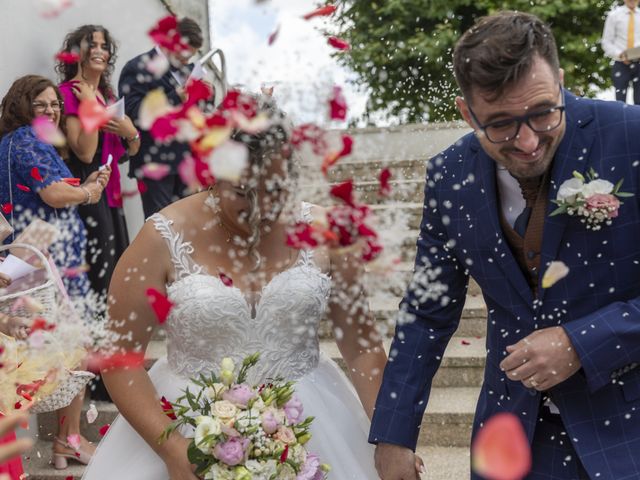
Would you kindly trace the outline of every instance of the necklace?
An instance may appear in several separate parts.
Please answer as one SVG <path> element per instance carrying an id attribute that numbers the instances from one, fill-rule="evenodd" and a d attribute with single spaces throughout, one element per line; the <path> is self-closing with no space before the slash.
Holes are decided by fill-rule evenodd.
<path id="1" fill-rule="evenodd" d="M 246 247 L 247 241 L 242 238 L 238 235 L 234 235 L 225 224 L 222 219 L 221 210 L 219 206 L 219 201 L 214 192 L 212 186 L 208 190 L 208 194 L 206 198 L 204 204 L 211 208 L 216 216 L 217 223 L 220 228 L 225 232 L 226 236 L 226 243 L 229 244 L 233 240 L 234 245 L 241 247 Z"/>

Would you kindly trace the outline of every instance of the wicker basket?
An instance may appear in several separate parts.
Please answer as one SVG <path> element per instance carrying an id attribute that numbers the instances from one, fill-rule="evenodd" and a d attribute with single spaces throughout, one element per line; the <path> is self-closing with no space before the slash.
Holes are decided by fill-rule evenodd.
<path id="1" fill-rule="evenodd" d="M 26 305 L 15 305 L 15 301 L 20 297 L 29 296 L 41 304 L 43 308 L 41 316 L 57 324 L 57 317 L 60 294 L 56 284 L 54 275 L 49 262 L 42 252 L 30 245 L 19 243 L 14 243 L 7 245 L 0 245 L 0 252 L 6 251 L 12 248 L 23 248 L 32 252 L 40 261 L 43 267 L 35 272 L 14 282 L 10 287 L 4 290 L 10 292 L 0 296 L 0 313 L 18 317 L 30 318 L 33 314 L 28 311 Z"/>
<path id="2" fill-rule="evenodd" d="M 68 406 L 72 401 L 85 387 L 89 381 L 95 377 L 93 373 L 86 371 L 70 371 L 68 376 L 62 381 L 51 394 L 35 402 L 28 411 L 36 414 L 55 411 Z"/>

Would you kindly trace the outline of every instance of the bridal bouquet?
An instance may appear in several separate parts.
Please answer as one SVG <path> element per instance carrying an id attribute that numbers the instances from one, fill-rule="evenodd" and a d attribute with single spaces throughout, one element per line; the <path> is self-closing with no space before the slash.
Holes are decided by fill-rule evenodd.
<path id="1" fill-rule="evenodd" d="M 229 357 L 222 360 L 219 375 L 203 376 L 192 380 L 200 389 L 195 393 L 186 388 L 185 394 L 172 403 L 164 402 L 165 413 L 175 420 L 163 433 L 162 439 L 166 439 L 177 428 L 190 426 L 196 431 L 188 449 L 188 456 L 191 463 L 197 466 L 196 474 L 208 480 L 323 480 L 330 467 L 321 464 L 318 456 L 308 452 L 304 446 L 311 436 L 309 429 L 314 417 L 304 417 L 302 405 L 294 394 L 293 382 L 285 382 L 277 379 L 270 383 L 251 387 L 246 382 L 247 371 L 258 362 L 259 354 L 254 354 L 244 359 L 236 376 L 234 362 Z"/>

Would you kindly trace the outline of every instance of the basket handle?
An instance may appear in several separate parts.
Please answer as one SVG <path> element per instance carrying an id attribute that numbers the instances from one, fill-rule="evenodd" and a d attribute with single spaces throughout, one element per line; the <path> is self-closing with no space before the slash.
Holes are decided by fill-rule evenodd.
<path id="1" fill-rule="evenodd" d="M 14 243 L 6 245 L 0 245 L 0 252 L 14 248 L 24 248 L 31 251 L 36 254 L 36 255 L 44 266 L 48 276 L 48 280 L 52 281 L 55 280 L 51 267 L 48 260 L 45 256 L 40 250 L 36 248 L 31 245 L 23 243 Z"/>

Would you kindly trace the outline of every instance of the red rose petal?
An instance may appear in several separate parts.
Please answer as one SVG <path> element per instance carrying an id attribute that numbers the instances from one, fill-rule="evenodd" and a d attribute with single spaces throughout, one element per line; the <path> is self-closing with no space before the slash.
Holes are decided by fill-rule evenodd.
<path id="1" fill-rule="evenodd" d="M 37 181 L 40 182 L 44 181 L 37 167 L 33 167 L 30 173 L 32 178 Z"/>
<path id="2" fill-rule="evenodd" d="M 278 25 L 274 31 L 269 35 L 268 40 L 268 45 L 270 46 L 274 43 L 278 36 L 280 31 L 280 25 Z"/>
<path id="3" fill-rule="evenodd" d="M 100 426 L 99 433 L 102 437 L 103 436 L 106 434 L 110 426 L 110 424 L 106 424 L 101 427 Z"/>
<path id="4" fill-rule="evenodd" d="M 30 327 L 30 332 L 32 333 L 39 330 L 47 331 L 51 331 L 57 328 L 55 324 L 48 323 L 45 319 L 41 317 L 35 318 Z"/>
<path id="5" fill-rule="evenodd" d="M 3 213 L 8 215 L 9 214 L 13 211 L 13 205 L 10 203 L 4 203 L 1 208 Z"/>
<path id="6" fill-rule="evenodd" d="M 166 416 L 173 420 L 177 420 L 177 418 L 174 412 L 173 407 L 169 401 L 163 396 L 162 396 L 160 400 L 161 406 Z"/>
<path id="7" fill-rule="evenodd" d="M 465 340 L 461 340 L 461 344 L 466 346 L 472 344 L 469 341 Z"/>
<path id="8" fill-rule="evenodd" d="M 55 59 L 63 63 L 68 64 L 76 64 L 80 59 L 80 54 L 76 51 L 62 51 L 55 54 Z"/>
<path id="9" fill-rule="evenodd" d="M 471 448 L 472 468 L 475 473 L 494 480 L 519 480 L 526 476 L 531 468 L 531 450 L 526 434 L 519 419 L 511 413 L 498 413 L 489 419 L 476 435 Z"/>
<path id="10" fill-rule="evenodd" d="M 233 287 L 233 282 L 232 278 L 228 276 L 222 272 L 220 272 L 219 275 L 219 277 L 223 284 L 228 287 Z"/>
<path id="11" fill-rule="evenodd" d="M 384 168 L 380 173 L 379 179 L 380 185 L 378 195 L 382 197 L 383 196 L 388 196 L 391 192 L 391 187 L 389 181 L 392 176 L 391 172 L 388 168 Z"/>
<path id="12" fill-rule="evenodd" d="M 165 322 L 174 304 L 163 294 L 154 288 L 149 288 L 146 290 L 146 294 L 151 306 L 155 313 L 159 323 L 162 324 Z"/>
<path id="13" fill-rule="evenodd" d="M 80 104 L 78 110 L 78 117 L 81 123 L 82 129 L 89 133 L 94 132 L 106 124 L 111 118 L 111 114 L 107 111 L 105 107 L 96 100 L 83 100 Z"/>
<path id="14" fill-rule="evenodd" d="M 350 49 L 350 44 L 346 41 L 337 37 L 331 35 L 328 39 L 328 44 L 338 50 L 345 51 Z"/>
<path id="15" fill-rule="evenodd" d="M 136 351 L 128 351 L 124 352 L 106 355 L 99 353 L 93 353 L 88 356 L 88 361 L 87 370 L 97 374 L 102 370 L 113 369 L 140 368 L 144 366 L 144 353 Z"/>
<path id="16" fill-rule="evenodd" d="M 332 196 L 341 200 L 347 205 L 353 207 L 355 206 L 353 196 L 353 180 L 350 179 L 342 183 L 334 186 L 330 189 L 330 193 Z"/>
<path id="17" fill-rule="evenodd" d="M 187 97 L 185 104 L 185 106 L 191 106 L 197 103 L 202 100 L 207 100 L 211 98 L 213 94 L 213 91 L 210 85 L 201 80 L 193 79 L 187 83 L 185 90 Z"/>
<path id="18" fill-rule="evenodd" d="M 328 16 L 332 14 L 336 11 L 337 7 L 333 5 L 327 5 L 316 9 L 306 14 L 301 17 L 305 20 L 309 20 L 312 18 L 320 16 Z"/>
<path id="19" fill-rule="evenodd" d="M 342 89 L 338 86 L 334 86 L 332 94 L 329 101 L 330 109 L 330 118 L 333 120 L 345 120 L 347 112 L 347 106 L 346 101 L 342 93 Z"/>
<path id="20" fill-rule="evenodd" d="M 289 446 L 290 445 L 286 444 L 282 453 L 279 460 L 280 460 L 280 463 L 283 463 L 287 460 L 288 456 Z"/>
<path id="21" fill-rule="evenodd" d="M 26 192 L 30 192 L 31 190 L 30 188 L 24 185 L 20 184 L 16 184 L 16 187 L 20 190 Z"/>
<path id="22" fill-rule="evenodd" d="M 314 227 L 305 222 L 299 222 L 288 231 L 286 239 L 286 244 L 291 247 L 296 249 L 313 248 L 317 247 L 319 244 Z"/>

